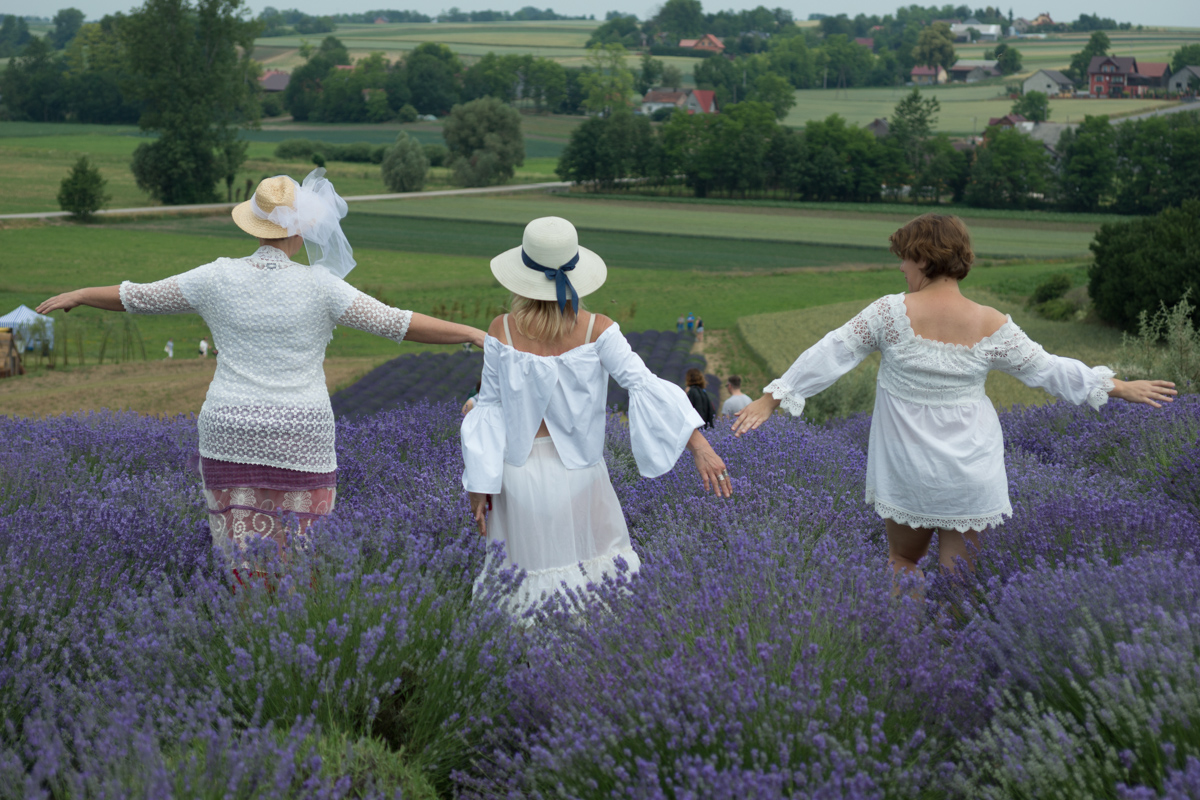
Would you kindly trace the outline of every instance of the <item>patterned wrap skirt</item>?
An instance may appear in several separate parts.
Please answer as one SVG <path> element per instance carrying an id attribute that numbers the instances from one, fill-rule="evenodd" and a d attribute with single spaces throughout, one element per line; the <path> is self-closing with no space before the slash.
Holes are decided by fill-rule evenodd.
<path id="1" fill-rule="evenodd" d="M 198 464 L 204 486 L 204 492 L 213 542 L 225 555 L 231 565 L 251 569 L 243 554 L 255 551 L 265 540 L 274 544 L 278 555 L 285 555 L 289 535 L 294 541 L 306 534 L 313 521 L 332 512 L 336 499 L 336 470 L 326 473 L 312 473 L 267 466 L 240 464 L 201 457 Z"/>

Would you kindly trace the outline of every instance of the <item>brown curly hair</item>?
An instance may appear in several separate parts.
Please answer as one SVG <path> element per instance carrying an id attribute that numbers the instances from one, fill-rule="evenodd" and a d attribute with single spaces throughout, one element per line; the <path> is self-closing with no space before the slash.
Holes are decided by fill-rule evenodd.
<path id="1" fill-rule="evenodd" d="M 969 230 L 957 216 L 929 213 L 915 218 L 890 236 L 890 251 L 901 259 L 925 263 L 924 275 L 930 279 L 947 276 L 959 281 L 966 277 L 970 270 L 974 260 Z"/>
<path id="2" fill-rule="evenodd" d="M 695 386 L 699 386 L 703 388 L 707 387 L 707 382 L 703 372 L 695 368 L 690 368 L 685 375 L 685 383 L 687 387 Z"/>

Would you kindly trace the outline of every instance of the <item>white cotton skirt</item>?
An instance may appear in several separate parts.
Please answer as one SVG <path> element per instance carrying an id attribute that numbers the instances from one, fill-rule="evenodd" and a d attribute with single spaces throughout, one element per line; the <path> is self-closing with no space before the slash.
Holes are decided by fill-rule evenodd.
<path id="1" fill-rule="evenodd" d="M 637 571 L 641 562 L 632 548 L 624 516 L 603 461 L 583 469 L 568 469 L 563 463 L 550 437 L 535 438 L 530 455 L 522 467 L 504 463 L 501 493 L 493 497 L 493 507 L 486 522 L 490 542 L 503 542 L 507 566 L 515 566 L 526 572 L 513 610 L 523 611 L 547 595 L 567 587 L 579 593 L 590 583 L 599 583 L 605 574 L 616 574 L 615 559 L 623 558 L 631 573 Z"/>

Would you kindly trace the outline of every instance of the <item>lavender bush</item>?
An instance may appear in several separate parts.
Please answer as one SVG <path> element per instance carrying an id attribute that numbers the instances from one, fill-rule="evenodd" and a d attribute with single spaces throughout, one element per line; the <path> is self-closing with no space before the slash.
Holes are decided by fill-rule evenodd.
<path id="1" fill-rule="evenodd" d="M 588 596 L 555 597 L 516 623 L 498 608 L 521 575 L 497 572 L 472 596 L 486 548 L 472 530 L 460 483 L 457 404 L 414 406 L 339 424 L 339 508 L 269 578 L 237 585 L 213 556 L 196 477 L 184 467 L 196 443 L 194 421 L 105 413 L 35 421 L 0 418 L 0 797 L 607 797 L 722 798 L 788 795 L 813 798 L 1194 797 L 1200 784 L 1200 568 L 1194 555 L 1200 539 L 1200 399 L 1190 396 L 1161 411 L 1113 404 L 1098 412 L 1057 405 L 1002 414 L 1014 517 L 985 538 L 975 577 L 944 576 L 928 558 L 925 600 L 894 599 L 881 523 L 862 501 L 869 417 L 861 415 L 816 426 L 781 416 L 740 441 L 717 429 L 708 435 L 729 464 L 737 495 L 727 502 L 704 496 L 687 455 L 669 475 L 649 482 L 638 475 L 624 421 L 609 418 L 605 456 L 644 568 L 601 581 Z"/>

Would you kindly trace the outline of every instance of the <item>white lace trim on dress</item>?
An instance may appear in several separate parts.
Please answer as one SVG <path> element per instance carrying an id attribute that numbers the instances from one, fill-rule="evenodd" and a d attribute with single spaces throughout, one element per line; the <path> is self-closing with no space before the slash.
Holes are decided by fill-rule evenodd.
<path id="1" fill-rule="evenodd" d="M 412 319 L 413 311 L 398 309 L 387 305 L 365 294 L 359 294 L 337 321 L 338 324 L 364 331 L 400 342 L 404 339 Z"/>
<path id="2" fill-rule="evenodd" d="M 1092 372 L 1100 379 L 1100 383 L 1088 394 L 1087 403 L 1092 409 L 1097 411 L 1108 402 L 1109 394 L 1115 387 L 1113 379 L 1115 375 L 1110 368 L 1103 366 L 1092 367 Z"/>
<path id="3" fill-rule="evenodd" d="M 1012 517 L 1012 505 L 1006 502 L 1005 508 L 994 514 L 975 516 L 951 516 L 919 514 L 897 507 L 875 498 L 873 490 L 867 489 L 866 502 L 874 505 L 875 512 L 883 519 L 889 519 L 897 523 L 915 528 L 934 529 L 950 529 L 963 533 L 970 530 L 980 531 L 1001 525 L 1006 517 Z"/>
<path id="4" fill-rule="evenodd" d="M 130 313 L 153 314 L 166 314 L 195 313 L 194 309 L 184 296 L 177 277 L 173 276 L 159 281 L 147 284 L 137 284 L 127 281 L 121 283 L 119 289 L 120 300 L 125 310 Z"/>
<path id="5" fill-rule="evenodd" d="M 770 393 L 774 399 L 781 401 L 781 407 L 793 416 L 800 416 L 805 408 L 806 398 L 789 390 L 779 379 L 775 379 L 763 389 L 763 393 Z"/>

